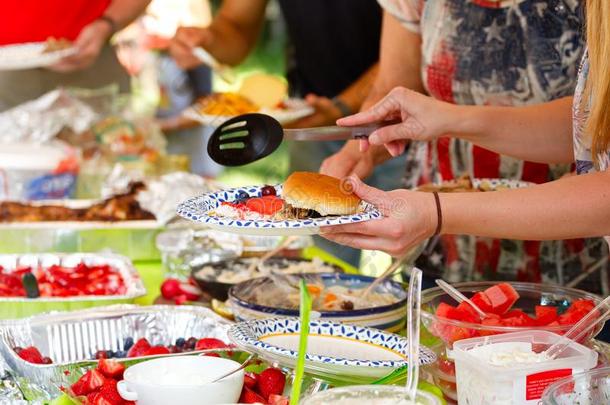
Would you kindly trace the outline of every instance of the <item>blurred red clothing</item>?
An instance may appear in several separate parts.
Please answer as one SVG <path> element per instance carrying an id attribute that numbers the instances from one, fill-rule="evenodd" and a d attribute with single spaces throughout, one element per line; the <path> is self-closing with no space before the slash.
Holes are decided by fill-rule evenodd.
<path id="1" fill-rule="evenodd" d="M 82 29 L 91 22 L 102 16 L 112 0 L 3 0 L 0 16 L 0 45 L 31 42 L 44 41 L 49 37 L 64 38 L 71 40 L 75 40 Z"/>

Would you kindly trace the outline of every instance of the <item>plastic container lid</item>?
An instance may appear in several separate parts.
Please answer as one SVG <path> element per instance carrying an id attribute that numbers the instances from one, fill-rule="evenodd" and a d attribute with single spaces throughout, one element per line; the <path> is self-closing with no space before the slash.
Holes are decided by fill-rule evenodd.
<path id="1" fill-rule="evenodd" d="M 0 145 L 0 168 L 6 170 L 32 170 L 51 171 L 57 168 L 60 162 L 69 156 L 69 149 L 65 146 L 58 143 L 43 145 L 31 143 L 13 143 L 11 144 L 4 144 Z"/>
<path id="2" fill-rule="evenodd" d="M 455 360 L 458 401 L 474 405 L 533 405 L 538 404 L 544 389 L 554 382 L 567 376 L 593 368 L 597 362 L 598 353 L 574 341 L 556 359 L 531 359 L 533 362 L 520 362 L 515 360 L 514 364 L 499 365 L 491 364 L 489 360 L 493 353 L 506 352 L 507 354 L 519 352 L 527 353 L 531 352 L 540 353 L 562 337 L 552 332 L 537 330 L 530 330 L 522 332 L 510 333 L 462 340 L 454 343 L 452 356 Z"/>

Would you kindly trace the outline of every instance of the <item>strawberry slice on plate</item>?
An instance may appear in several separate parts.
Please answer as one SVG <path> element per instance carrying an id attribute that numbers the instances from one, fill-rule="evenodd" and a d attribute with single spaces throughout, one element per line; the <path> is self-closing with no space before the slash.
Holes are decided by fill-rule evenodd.
<path id="1" fill-rule="evenodd" d="M 88 371 L 75 383 L 71 387 L 73 393 L 77 396 L 86 395 L 91 393 L 95 391 L 99 388 L 103 386 L 106 380 L 102 373 L 96 369 L 93 369 Z"/>
<path id="2" fill-rule="evenodd" d="M 112 360 L 101 358 L 98 363 L 98 369 L 104 376 L 115 379 L 121 379 L 125 370 L 125 366 L 121 363 L 115 360 Z"/>

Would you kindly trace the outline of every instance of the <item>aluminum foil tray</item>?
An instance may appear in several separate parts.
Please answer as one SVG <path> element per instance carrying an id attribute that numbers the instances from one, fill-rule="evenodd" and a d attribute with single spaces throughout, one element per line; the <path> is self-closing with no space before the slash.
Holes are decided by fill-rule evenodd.
<path id="1" fill-rule="evenodd" d="M 45 254 L 20 254 L 0 255 L 0 266 L 9 270 L 24 266 L 30 266 L 35 267 L 39 266 L 46 267 L 53 265 L 63 265 L 72 267 L 82 262 L 88 265 L 94 265 L 107 264 L 119 270 L 127 288 L 127 293 L 122 295 L 98 296 L 51 297 L 45 297 L 32 299 L 21 297 L 0 297 L 0 319 L 17 319 L 45 312 L 82 309 L 115 304 L 132 304 L 136 298 L 146 295 L 146 290 L 140 277 L 130 260 L 122 256 L 111 254 L 89 254 L 85 253 L 71 254 L 47 253 Z"/>
<path id="2" fill-rule="evenodd" d="M 125 338 L 132 337 L 136 340 L 143 337 L 147 338 L 152 345 L 161 344 L 168 345 L 180 337 L 213 337 L 229 342 L 227 333 L 231 323 L 206 308 L 190 306 L 153 306 L 116 305 L 71 312 L 59 312 L 44 314 L 21 320 L 0 323 L 0 353 L 10 369 L 11 373 L 28 400 L 52 399 L 61 393 L 58 387 L 66 387 L 73 383 L 89 368 L 95 366 L 97 362 L 90 360 L 98 350 L 121 350 Z M 33 345 L 37 347 L 44 356 L 49 356 L 55 363 L 50 365 L 40 365 L 29 363 L 18 357 L 12 348 L 17 346 L 24 347 Z M 154 356 L 149 356 L 136 359 L 117 359 L 130 365 Z"/>

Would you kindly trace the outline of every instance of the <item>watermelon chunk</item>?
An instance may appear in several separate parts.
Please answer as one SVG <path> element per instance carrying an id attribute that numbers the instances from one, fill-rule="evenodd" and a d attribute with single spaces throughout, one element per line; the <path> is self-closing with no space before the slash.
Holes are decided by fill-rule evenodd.
<path id="1" fill-rule="evenodd" d="M 436 314 L 438 317 L 460 321 L 462 322 L 479 323 L 478 315 L 475 313 L 474 317 L 469 311 L 463 309 L 458 306 L 457 308 L 445 303 L 441 303 L 437 308 Z M 469 304 L 461 303 L 467 305 Z"/>
<path id="2" fill-rule="evenodd" d="M 492 306 L 491 302 L 484 292 L 476 292 L 470 299 L 473 303 L 479 307 L 482 311 L 488 313 L 492 311 Z"/>
<path id="3" fill-rule="evenodd" d="M 521 310 L 517 309 L 513 309 L 504 314 L 500 322 L 505 326 L 518 327 L 527 327 L 536 326 L 536 321 Z"/>
<path id="4" fill-rule="evenodd" d="M 518 294 L 510 284 L 506 283 L 500 283 L 485 290 L 484 292 L 491 304 L 492 308 L 490 312 L 496 314 L 501 315 L 507 312 L 514 304 L 518 300 L 519 296 Z"/>
<path id="5" fill-rule="evenodd" d="M 536 323 L 539 326 L 545 326 L 557 320 L 558 316 L 558 311 L 556 306 L 544 306 L 538 305 L 535 307 Z"/>
<path id="6" fill-rule="evenodd" d="M 459 304 L 456 309 L 463 312 L 469 316 L 472 320 L 467 322 L 474 322 L 479 323 L 480 321 L 480 317 L 479 315 L 473 307 L 465 301 Z"/>

